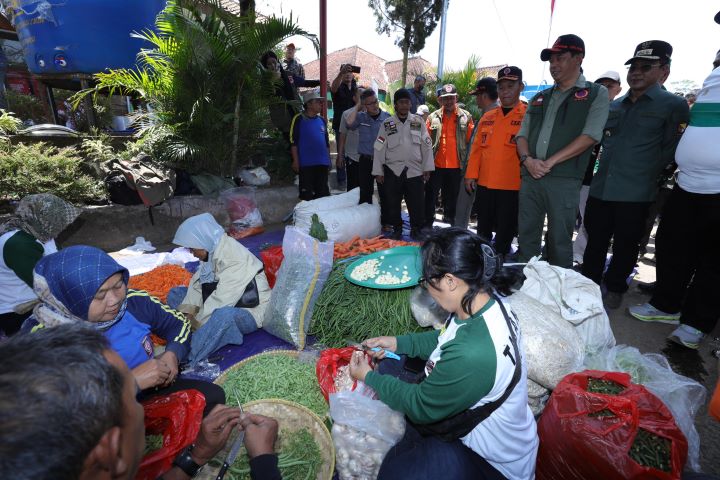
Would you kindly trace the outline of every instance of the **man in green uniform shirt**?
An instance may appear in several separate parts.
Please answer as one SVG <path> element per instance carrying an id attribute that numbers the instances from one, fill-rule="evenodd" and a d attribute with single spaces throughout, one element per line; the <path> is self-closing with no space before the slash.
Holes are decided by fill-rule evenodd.
<path id="1" fill-rule="evenodd" d="M 550 62 L 550 72 L 555 82 L 553 86 L 536 94 L 531 100 L 517 138 L 517 148 L 521 164 L 522 183 L 519 195 L 519 216 L 518 221 L 519 261 L 524 262 L 541 253 L 541 242 L 544 222 L 547 215 L 547 259 L 551 264 L 567 268 L 572 267 L 572 239 L 581 184 L 593 146 L 600 141 L 608 113 L 609 97 L 605 87 L 585 80 L 581 72 L 581 65 L 585 55 L 584 41 L 576 35 L 560 35 L 552 47 L 541 51 L 541 60 Z"/>
<path id="2" fill-rule="evenodd" d="M 627 76 L 629 92 L 612 103 L 605 129 L 598 171 L 593 178 L 585 213 L 585 223 L 588 234 L 588 243 L 584 254 L 582 273 L 599 285 L 603 279 L 607 291 L 604 296 L 605 308 L 618 308 L 628 287 L 626 279 L 635 266 L 649 208 L 657 193 L 657 181 L 663 169 L 673 161 L 678 142 L 689 120 L 689 110 L 685 99 L 661 89 L 659 81 L 669 69 L 672 51 L 671 45 L 664 41 L 654 40 L 638 44 L 633 57 L 625 63 L 630 65 Z M 613 255 L 607 272 L 603 275 L 611 237 L 613 241 Z"/>

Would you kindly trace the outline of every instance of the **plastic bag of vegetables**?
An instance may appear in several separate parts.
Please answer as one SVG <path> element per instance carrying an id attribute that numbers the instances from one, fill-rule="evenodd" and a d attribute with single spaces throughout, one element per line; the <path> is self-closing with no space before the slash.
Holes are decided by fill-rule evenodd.
<path id="1" fill-rule="evenodd" d="M 284 259 L 277 274 L 277 279 L 264 317 L 263 328 L 274 336 L 293 344 L 300 349 L 304 348 L 306 335 L 310 324 L 314 305 L 331 271 L 333 262 L 334 245 L 333 241 L 321 242 L 294 227 L 287 227 L 283 240 L 283 251 Z"/>
<path id="2" fill-rule="evenodd" d="M 330 413 L 334 423 L 332 429 L 333 442 L 336 448 L 336 467 L 341 480 L 376 479 L 385 454 L 403 437 L 405 429 L 405 420 L 403 414 L 393 410 L 379 400 L 375 400 L 357 391 L 330 394 Z"/>

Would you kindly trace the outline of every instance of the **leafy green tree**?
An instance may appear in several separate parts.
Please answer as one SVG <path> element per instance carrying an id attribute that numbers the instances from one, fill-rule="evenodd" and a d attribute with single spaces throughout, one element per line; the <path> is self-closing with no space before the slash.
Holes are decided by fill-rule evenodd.
<path id="1" fill-rule="evenodd" d="M 395 42 L 401 49 L 403 53 L 402 75 L 401 79 L 404 85 L 407 75 L 408 54 L 418 53 L 424 48 L 426 39 L 432 34 L 442 14 L 443 0 L 369 0 L 368 5 L 373 9 L 377 22 L 377 33 L 391 35 L 391 32 L 399 31 L 399 35 Z"/>
<path id="2" fill-rule="evenodd" d="M 74 98 L 77 103 L 86 94 L 104 92 L 138 95 L 146 104 L 134 118 L 144 144 L 158 160 L 182 166 L 192 171 L 202 170 L 222 175 L 234 175 L 239 163 L 245 163 L 266 131 L 272 128 L 269 120 L 268 105 L 279 100 L 274 96 L 273 76 L 258 64 L 261 55 L 289 37 L 299 35 L 311 39 L 317 47 L 317 39 L 294 23 L 292 16 L 286 19 L 273 16 L 257 20 L 251 7 L 244 16 L 237 16 L 223 9 L 218 0 L 170 0 L 158 17 L 155 30 L 133 34 L 153 46 L 138 53 L 138 66 L 133 69 L 122 69 L 96 75 L 97 84 L 94 89 L 82 92 Z"/>

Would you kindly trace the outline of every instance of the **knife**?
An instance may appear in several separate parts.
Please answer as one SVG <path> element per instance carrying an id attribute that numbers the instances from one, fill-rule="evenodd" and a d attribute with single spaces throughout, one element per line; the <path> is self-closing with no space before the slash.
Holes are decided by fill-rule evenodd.
<path id="1" fill-rule="evenodd" d="M 234 462 L 237 457 L 244 440 L 245 435 L 245 431 L 241 430 L 233 443 L 231 448 L 215 480 L 223 480 L 226 473 L 229 468 Z M 240 406 L 241 414 L 244 413 L 241 404 Z"/>

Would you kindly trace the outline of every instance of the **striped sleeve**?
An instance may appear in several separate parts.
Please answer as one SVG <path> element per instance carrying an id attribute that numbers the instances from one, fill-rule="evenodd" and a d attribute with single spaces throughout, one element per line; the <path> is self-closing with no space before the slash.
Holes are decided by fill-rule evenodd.
<path id="1" fill-rule="evenodd" d="M 294 116 L 291 122 L 289 136 L 291 145 L 297 145 L 299 134 L 299 125 L 302 120 L 302 114 L 299 113 Z"/>
<path id="2" fill-rule="evenodd" d="M 171 351 L 176 354 L 179 362 L 183 362 L 190 352 L 191 336 L 191 326 L 189 321 L 185 316 L 144 291 L 129 289 L 127 294 L 128 304 L 127 308 L 139 321 L 148 324 L 151 328 L 152 333 L 166 340 L 167 344 L 166 350 Z"/>

